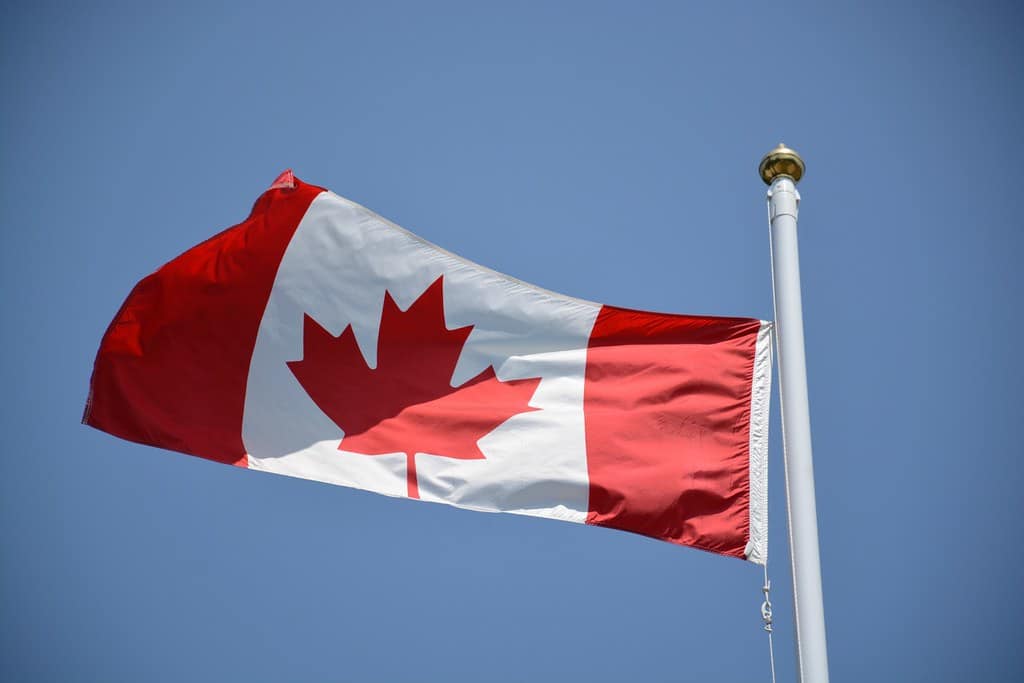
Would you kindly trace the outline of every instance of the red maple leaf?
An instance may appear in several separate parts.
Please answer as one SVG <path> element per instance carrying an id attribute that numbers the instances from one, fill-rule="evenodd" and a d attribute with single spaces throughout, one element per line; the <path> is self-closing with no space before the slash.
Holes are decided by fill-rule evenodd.
<path id="1" fill-rule="evenodd" d="M 370 369 L 357 344 L 351 324 L 336 338 L 307 314 L 304 318 L 303 359 L 286 363 L 315 404 L 345 432 L 338 449 L 372 456 L 402 452 L 407 456 L 408 497 L 419 498 L 415 459 L 416 452 L 459 459 L 484 459 L 476 442 L 514 415 L 536 409 L 528 405 L 541 379 L 537 378 L 500 381 L 491 366 L 456 388 L 451 385 L 453 372 L 473 325 L 449 330 L 444 318 L 443 277 L 439 277 L 404 313 L 386 291 L 378 338 L 377 367 Z"/>

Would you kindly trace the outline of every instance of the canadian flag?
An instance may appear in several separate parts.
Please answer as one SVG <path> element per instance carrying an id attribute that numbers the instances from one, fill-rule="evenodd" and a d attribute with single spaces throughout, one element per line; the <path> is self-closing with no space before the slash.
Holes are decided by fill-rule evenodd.
<path id="1" fill-rule="evenodd" d="M 659 314 L 601 305 L 543 290 L 456 257 L 332 192 L 299 181 L 288 171 L 258 199 L 248 219 L 182 254 L 136 285 L 104 335 L 95 362 L 84 423 L 123 438 L 244 467 L 477 510 L 518 513 L 625 530 L 758 563 L 765 562 L 767 534 L 767 432 L 771 368 L 770 323 L 756 319 Z"/>

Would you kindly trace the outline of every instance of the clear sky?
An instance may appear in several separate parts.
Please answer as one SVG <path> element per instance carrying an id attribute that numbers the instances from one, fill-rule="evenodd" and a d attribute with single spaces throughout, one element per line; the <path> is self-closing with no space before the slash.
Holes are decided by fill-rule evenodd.
<path id="1" fill-rule="evenodd" d="M 0 210 L 3 308 L 0 476 L 0 679 L 14 681 L 768 681 L 767 647 L 760 623 L 760 568 L 624 533 L 507 515 L 486 515 L 231 468 L 118 440 L 78 424 L 100 335 L 135 282 L 181 251 L 245 217 L 254 199 L 283 168 L 359 202 L 453 252 L 544 287 L 591 300 L 650 310 L 772 318 L 765 196 L 756 163 L 782 139 L 806 158 L 800 238 L 823 575 L 832 676 L 835 681 L 1018 681 L 1024 678 L 1022 561 L 1021 312 L 1024 15 L 1016 3 L 372 3 L 102 4 L 5 3 L 0 12 Z M 793 679 L 795 655 L 777 399 L 772 424 L 771 551 L 780 681 Z"/>

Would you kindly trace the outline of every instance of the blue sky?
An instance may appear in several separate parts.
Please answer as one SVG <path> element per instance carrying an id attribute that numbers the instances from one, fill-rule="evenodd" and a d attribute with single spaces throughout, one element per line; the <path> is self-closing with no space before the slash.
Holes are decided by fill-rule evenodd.
<path id="1" fill-rule="evenodd" d="M 0 11 L 0 198 L 3 329 L 0 479 L 0 679 L 25 681 L 282 681 L 767 680 L 767 649 L 759 618 L 760 574 L 755 566 L 618 532 L 513 516 L 474 513 L 230 468 L 117 440 L 78 424 L 100 334 L 134 283 L 174 255 L 244 217 L 255 197 L 286 166 L 461 255 L 541 286 L 583 298 L 647 310 L 772 317 L 765 193 L 755 169 L 762 154 L 783 139 L 806 158 L 800 238 L 823 577 L 833 680 L 1009 681 L 1023 678 L 1020 492 L 1022 488 L 1020 321 L 1024 243 L 1018 199 L 1024 176 L 1021 10 L 1012 3 L 401 3 L 91 4 L 8 3 Z M 771 551 L 780 680 L 792 680 L 795 662 L 777 400 L 772 424 Z"/>

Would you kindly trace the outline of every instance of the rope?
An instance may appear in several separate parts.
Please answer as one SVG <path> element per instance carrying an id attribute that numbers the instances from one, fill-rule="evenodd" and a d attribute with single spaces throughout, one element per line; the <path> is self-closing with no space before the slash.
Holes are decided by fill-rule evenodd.
<path id="1" fill-rule="evenodd" d="M 770 661 L 771 679 L 772 683 L 776 683 L 776 679 L 773 644 L 773 623 L 772 606 L 770 600 L 770 592 L 771 584 L 768 576 L 767 561 L 763 564 L 764 572 L 764 582 L 762 589 L 764 600 L 761 606 L 761 614 L 764 625 L 763 629 L 767 632 Z"/>

